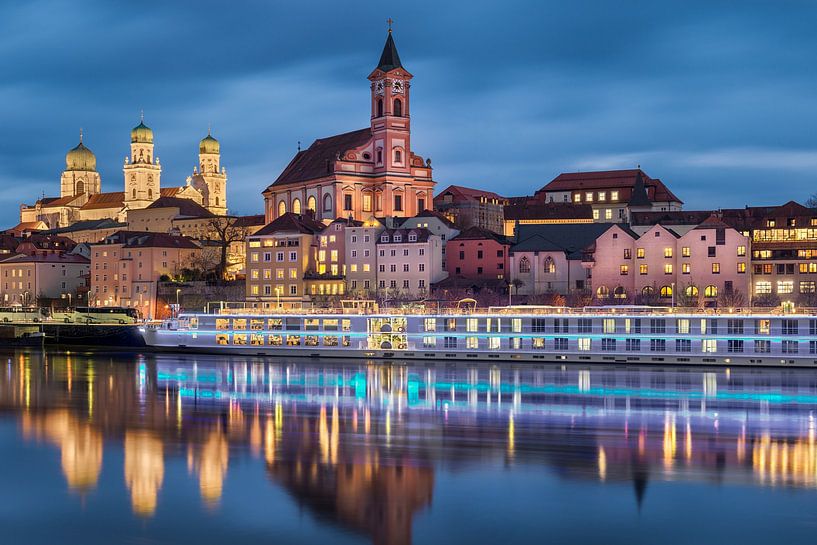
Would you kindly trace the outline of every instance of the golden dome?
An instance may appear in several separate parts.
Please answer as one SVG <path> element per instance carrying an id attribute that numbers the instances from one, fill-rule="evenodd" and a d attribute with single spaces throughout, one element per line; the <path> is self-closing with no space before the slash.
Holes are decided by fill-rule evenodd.
<path id="1" fill-rule="evenodd" d="M 131 143 L 153 143 L 153 130 L 147 127 L 142 120 L 139 125 L 132 129 L 131 134 Z"/>
<path id="2" fill-rule="evenodd" d="M 219 142 L 208 133 L 208 135 L 200 141 L 199 149 L 201 154 L 220 154 L 220 146 Z"/>
<path id="3" fill-rule="evenodd" d="M 80 143 L 66 154 L 66 169 L 76 171 L 96 171 L 96 160 L 95 156 L 91 150 L 84 146 L 84 145 L 80 139 Z"/>

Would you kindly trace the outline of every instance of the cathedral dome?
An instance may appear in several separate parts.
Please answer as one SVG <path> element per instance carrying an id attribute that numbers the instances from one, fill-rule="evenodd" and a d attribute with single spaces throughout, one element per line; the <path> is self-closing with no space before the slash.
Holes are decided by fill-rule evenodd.
<path id="1" fill-rule="evenodd" d="M 220 154 L 220 145 L 217 139 L 213 138 L 208 132 L 208 135 L 200 141 L 199 149 L 201 154 Z"/>
<path id="2" fill-rule="evenodd" d="M 147 127 L 142 120 L 139 125 L 132 129 L 131 134 L 131 143 L 153 143 L 153 130 Z"/>
<path id="3" fill-rule="evenodd" d="M 96 171 L 96 160 L 95 156 L 91 150 L 84 146 L 84 145 L 80 140 L 80 143 L 66 154 L 66 170 L 83 171 Z"/>

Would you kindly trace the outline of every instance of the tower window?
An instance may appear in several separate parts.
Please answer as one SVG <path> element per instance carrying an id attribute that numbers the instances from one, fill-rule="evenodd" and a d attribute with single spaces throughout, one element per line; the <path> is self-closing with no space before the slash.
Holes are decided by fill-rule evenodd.
<path id="1" fill-rule="evenodd" d="M 394 200 L 394 210 L 397 211 L 401 211 L 403 210 L 402 203 L 402 196 L 400 195 L 395 195 Z"/>
<path id="2" fill-rule="evenodd" d="M 85 192 L 84 184 L 85 183 L 81 180 L 76 183 L 76 186 L 75 195 L 77 195 L 81 194 Z"/>
<path id="3" fill-rule="evenodd" d="M 153 197 L 153 193 L 152 189 L 148 189 L 148 199 L 152 199 Z"/>
<path id="4" fill-rule="evenodd" d="M 279 202 L 278 209 L 278 216 L 283 216 L 286 212 L 286 204 L 283 200 Z"/>
<path id="5" fill-rule="evenodd" d="M 326 194 L 323 199 L 323 210 L 327 212 L 331 212 L 332 210 L 332 199 L 330 195 Z"/>
<path id="6" fill-rule="evenodd" d="M 136 197 L 136 188 L 133 188 L 132 191 L 132 198 L 135 199 Z"/>
<path id="7" fill-rule="evenodd" d="M 394 162 L 398 164 L 403 162 L 402 161 L 402 154 L 401 150 L 397 149 L 394 152 Z"/>
<path id="8" fill-rule="evenodd" d="M 314 212 L 316 211 L 316 198 L 313 196 L 309 196 L 307 200 L 307 210 Z"/>
<path id="9" fill-rule="evenodd" d="M 382 99 L 378 99 L 377 104 L 377 117 L 382 117 L 383 115 L 383 101 Z"/>
<path id="10" fill-rule="evenodd" d="M 400 117 L 403 115 L 402 112 L 402 101 L 399 99 L 394 99 L 393 108 L 394 117 L 395 116 Z"/>
<path id="11" fill-rule="evenodd" d="M 296 198 L 296 199 L 293 200 L 292 205 L 292 212 L 296 214 L 300 214 L 301 212 L 301 204 L 300 200 Z"/>
<path id="12" fill-rule="evenodd" d="M 377 152 L 377 162 L 378 164 L 382 164 L 383 160 L 383 156 L 382 149 L 378 149 Z"/>
<path id="13" fill-rule="evenodd" d="M 353 207 L 352 204 L 352 195 L 350 194 L 344 194 L 344 210 L 347 211 L 352 211 Z"/>

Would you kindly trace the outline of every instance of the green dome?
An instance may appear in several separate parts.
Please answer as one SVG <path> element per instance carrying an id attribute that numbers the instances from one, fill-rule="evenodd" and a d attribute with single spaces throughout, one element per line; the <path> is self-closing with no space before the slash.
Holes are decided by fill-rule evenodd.
<path id="1" fill-rule="evenodd" d="M 220 145 L 218 141 L 209 134 L 200 141 L 199 149 L 201 154 L 220 154 Z"/>
<path id="2" fill-rule="evenodd" d="M 131 143 L 153 143 L 153 130 L 147 127 L 143 121 L 131 131 Z"/>
<path id="3" fill-rule="evenodd" d="M 96 171 L 96 158 L 92 151 L 86 147 L 81 141 L 77 146 L 69 151 L 66 155 L 66 170 L 83 171 Z"/>

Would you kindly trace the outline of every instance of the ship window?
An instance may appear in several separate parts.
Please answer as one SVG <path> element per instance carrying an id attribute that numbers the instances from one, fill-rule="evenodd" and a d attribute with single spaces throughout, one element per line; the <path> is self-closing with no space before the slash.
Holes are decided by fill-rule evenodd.
<path id="1" fill-rule="evenodd" d="M 230 323 L 229 319 L 217 318 L 216 321 L 216 329 L 219 330 L 229 330 L 230 328 Z"/>
<path id="2" fill-rule="evenodd" d="M 479 347 L 478 341 L 478 337 L 472 336 L 466 338 L 466 348 L 471 349 L 478 349 Z"/>
<path id="3" fill-rule="evenodd" d="M 264 335 L 262 334 L 257 334 L 253 333 L 255 334 L 251 334 L 250 340 L 250 344 L 255 346 L 264 345 Z"/>
<path id="4" fill-rule="evenodd" d="M 304 329 L 307 331 L 315 331 L 319 329 L 319 320 L 317 319 L 309 319 L 309 318 L 304 320 Z"/>
<path id="5" fill-rule="evenodd" d="M 229 334 L 217 334 L 216 337 L 216 343 L 219 345 L 225 345 L 229 344 Z"/>
<path id="6" fill-rule="evenodd" d="M 337 331 L 338 329 L 338 320 L 336 319 L 325 319 L 323 322 L 323 329 L 326 331 Z"/>
<path id="7" fill-rule="evenodd" d="M 269 318 L 267 324 L 268 329 L 273 330 L 279 330 L 283 329 L 283 320 L 280 318 Z"/>
<path id="8" fill-rule="evenodd" d="M 264 325 L 264 320 L 262 319 L 251 319 L 250 324 L 250 329 L 253 330 L 262 330 Z"/>
<path id="9" fill-rule="evenodd" d="M 236 345 L 246 345 L 247 343 L 247 335 L 242 333 L 236 333 L 233 337 L 233 344 Z"/>
<path id="10" fill-rule="evenodd" d="M 301 339 L 300 335 L 287 335 L 287 337 L 286 342 L 287 346 L 300 346 L 301 343 Z"/>
<path id="11" fill-rule="evenodd" d="M 323 341 L 323 345 L 326 346 L 331 347 L 335 347 L 339 345 L 338 337 L 333 335 L 328 335 L 330 336 L 324 336 Z"/>
<path id="12" fill-rule="evenodd" d="M 283 345 L 283 338 L 281 335 L 273 334 L 268 336 L 268 341 L 269 345 L 274 346 L 279 346 Z"/>
<path id="13" fill-rule="evenodd" d="M 490 337 L 488 340 L 488 348 L 492 350 L 496 350 L 500 349 L 501 338 L 497 337 Z"/>
<path id="14" fill-rule="evenodd" d="M 432 332 L 436 331 L 436 319 L 434 318 L 425 318 L 424 321 L 424 331 L 428 332 Z"/>
<path id="15" fill-rule="evenodd" d="M 233 329 L 236 330 L 243 330 L 247 329 L 247 320 L 243 318 L 239 319 L 233 319 Z"/>

